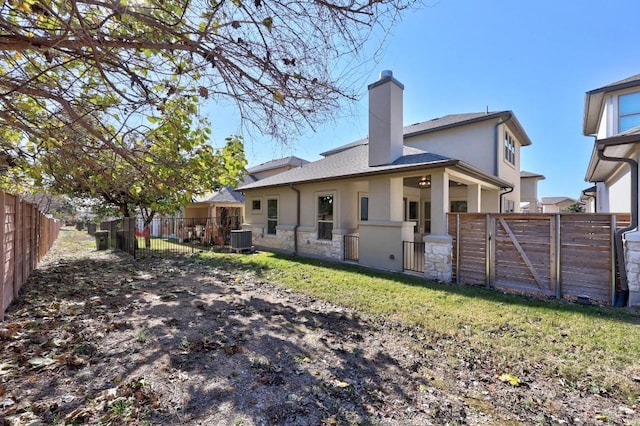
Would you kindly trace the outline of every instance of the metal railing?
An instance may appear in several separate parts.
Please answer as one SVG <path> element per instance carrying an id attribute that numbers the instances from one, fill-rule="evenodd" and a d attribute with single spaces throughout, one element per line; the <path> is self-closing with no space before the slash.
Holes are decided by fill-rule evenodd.
<path id="1" fill-rule="evenodd" d="M 359 235 L 344 235 L 343 240 L 343 260 L 348 261 L 359 261 Z"/>
<path id="2" fill-rule="evenodd" d="M 413 272 L 424 273 L 425 263 L 425 243 L 421 242 L 403 241 L 403 270 Z"/>
<path id="3" fill-rule="evenodd" d="M 187 254 L 202 251 L 215 249 L 229 245 L 231 240 L 231 231 L 241 229 L 242 217 L 238 216 L 225 216 L 221 217 L 181 218 L 155 218 L 146 226 L 142 218 L 123 218 L 101 223 L 100 229 L 110 231 L 109 242 L 110 248 L 124 251 L 137 258 L 178 254 Z"/>

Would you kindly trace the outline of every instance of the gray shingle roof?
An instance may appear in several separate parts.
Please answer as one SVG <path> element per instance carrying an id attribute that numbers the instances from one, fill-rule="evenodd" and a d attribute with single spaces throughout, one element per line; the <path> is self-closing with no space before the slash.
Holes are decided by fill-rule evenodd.
<path id="1" fill-rule="evenodd" d="M 545 179 L 545 176 L 540 174 L 526 171 L 525 172 L 524 170 L 520 172 L 520 177 L 523 178 L 532 178 L 536 177 L 538 178 Z"/>
<path id="2" fill-rule="evenodd" d="M 456 162 L 458 161 L 435 154 L 425 152 L 414 148 L 404 147 L 404 156 L 389 165 L 370 167 L 368 163 L 368 146 L 360 145 L 340 152 L 300 167 L 239 187 L 238 190 L 244 190 L 254 188 L 267 187 L 351 177 L 366 174 L 372 174 L 404 169 L 408 166 L 425 165 L 432 165 Z"/>
<path id="3" fill-rule="evenodd" d="M 269 161 L 252 167 L 246 170 L 250 174 L 257 173 L 278 168 L 288 166 L 295 167 L 299 167 L 310 162 L 295 156 L 291 156 L 283 158 Z"/>
<path id="4" fill-rule="evenodd" d="M 638 86 L 640 87 L 640 73 L 629 77 L 590 91 L 586 92 L 585 97 L 585 103 L 583 121 L 583 134 L 586 136 L 596 134 L 598 125 L 600 121 L 602 114 L 604 98 L 607 93 Z"/>
<path id="5" fill-rule="evenodd" d="M 608 92 L 617 90 L 638 85 L 640 85 L 640 74 L 637 74 L 626 78 L 606 85 L 596 89 L 591 90 L 586 94 L 593 94 L 601 92 Z"/>
<path id="6" fill-rule="evenodd" d="M 512 114 L 512 119 L 521 134 L 519 139 L 524 146 L 532 144 L 528 137 L 511 111 L 495 111 L 493 112 L 478 112 L 472 113 L 452 114 L 422 122 L 417 123 L 403 127 L 403 134 L 404 138 L 410 137 L 464 125 L 505 116 Z M 321 153 L 320 155 L 325 156 L 332 155 L 353 147 L 368 144 L 368 137 L 361 139 Z"/>
<path id="7" fill-rule="evenodd" d="M 243 194 L 229 187 L 223 187 L 221 190 L 217 191 L 212 194 L 208 194 L 202 197 L 195 200 L 196 203 L 243 203 L 245 198 Z"/>
<path id="8" fill-rule="evenodd" d="M 541 200 L 542 203 L 548 205 L 554 205 L 567 201 L 573 202 L 577 202 L 578 201 L 574 199 L 569 197 L 543 197 Z"/>
<path id="9" fill-rule="evenodd" d="M 323 181 L 339 179 L 347 179 L 353 177 L 388 173 L 396 171 L 425 169 L 440 167 L 460 165 L 472 173 L 494 180 L 499 186 L 505 183 L 455 159 L 409 147 L 404 146 L 404 155 L 391 164 L 379 166 L 368 166 L 368 146 L 360 145 L 342 151 L 306 165 L 239 187 L 239 191 L 252 189 Z"/>

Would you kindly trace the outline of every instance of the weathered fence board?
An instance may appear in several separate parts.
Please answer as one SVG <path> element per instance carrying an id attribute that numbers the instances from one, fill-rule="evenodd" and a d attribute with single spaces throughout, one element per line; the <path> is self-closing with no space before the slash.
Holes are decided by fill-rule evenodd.
<path id="1" fill-rule="evenodd" d="M 0 240 L 4 243 L 0 253 L 0 321 L 4 321 L 4 312 L 9 305 L 18 295 L 21 288 L 38 263 L 51 247 L 59 233 L 61 222 L 44 216 L 34 205 L 20 200 L 19 197 L 0 192 Z"/>
<path id="2" fill-rule="evenodd" d="M 456 281 L 467 284 L 485 284 L 509 291 L 573 298 L 586 297 L 604 303 L 611 303 L 612 290 L 615 285 L 612 270 L 612 236 L 614 225 L 618 229 L 629 224 L 630 218 L 628 214 L 619 215 L 603 214 L 496 214 L 458 213 L 448 215 L 449 234 L 453 237 L 453 276 Z"/>

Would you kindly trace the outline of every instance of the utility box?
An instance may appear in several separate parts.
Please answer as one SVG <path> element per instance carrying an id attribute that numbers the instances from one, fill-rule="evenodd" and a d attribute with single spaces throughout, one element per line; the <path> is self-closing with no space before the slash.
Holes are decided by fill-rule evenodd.
<path id="1" fill-rule="evenodd" d="M 252 250 L 252 232 L 249 230 L 231 230 L 231 250 L 238 252 L 246 250 Z"/>
<path id="2" fill-rule="evenodd" d="M 99 250 L 107 250 L 109 245 L 109 231 L 103 230 L 97 230 L 95 233 L 96 245 L 96 249 Z"/>

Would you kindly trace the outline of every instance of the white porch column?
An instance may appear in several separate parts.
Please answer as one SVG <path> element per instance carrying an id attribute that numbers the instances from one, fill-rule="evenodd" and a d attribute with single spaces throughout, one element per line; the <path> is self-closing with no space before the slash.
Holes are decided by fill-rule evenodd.
<path id="1" fill-rule="evenodd" d="M 438 235 L 445 235 L 447 227 L 446 216 L 449 210 L 449 175 L 444 171 L 431 173 L 431 234 Z"/>
<path id="2" fill-rule="evenodd" d="M 359 263 L 364 266 L 395 271 L 403 271 L 403 241 L 413 241 L 413 222 L 403 222 L 403 178 L 372 177 L 369 182 L 369 220 L 359 222 Z"/>
<path id="3" fill-rule="evenodd" d="M 478 184 L 467 184 L 467 212 L 472 213 L 479 213 L 481 210 L 481 186 Z"/>

